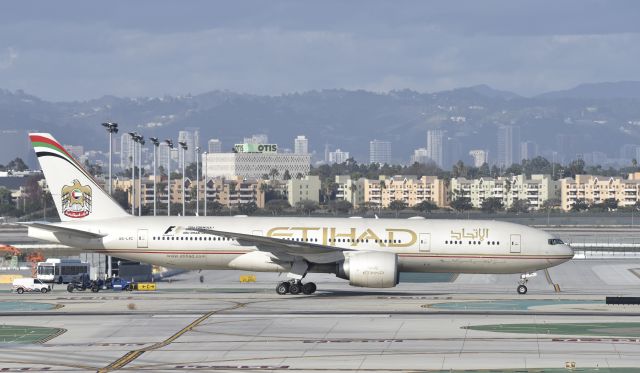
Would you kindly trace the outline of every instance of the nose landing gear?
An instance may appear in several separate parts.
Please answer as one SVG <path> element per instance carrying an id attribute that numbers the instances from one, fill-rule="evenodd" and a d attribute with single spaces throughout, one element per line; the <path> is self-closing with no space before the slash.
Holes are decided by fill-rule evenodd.
<path id="1" fill-rule="evenodd" d="M 521 274 L 520 279 L 518 282 L 517 293 L 521 295 L 522 295 L 526 294 L 528 290 L 526 284 L 528 282 L 529 278 L 536 277 L 538 273 L 532 272 L 534 273 L 529 273 Z"/>
<path id="2" fill-rule="evenodd" d="M 284 295 L 288 293 L 295 295 L 302 293 L 302 294 L 309 295 L 315 293 L 317 288 L 314 282 L 303 283 L 299 280 L 292 280 L 279 283 L 276 288 L 276 292 L 280 295 Z"/>

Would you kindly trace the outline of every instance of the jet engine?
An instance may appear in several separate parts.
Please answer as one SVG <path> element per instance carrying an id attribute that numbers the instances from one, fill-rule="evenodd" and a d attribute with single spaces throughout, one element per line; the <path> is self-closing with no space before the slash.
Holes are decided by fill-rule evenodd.
<path id="1" fill-rule="evenodd" d="M 337 264 L 336 276 L 348 280 L 351 286 L 375 288 L 384 288 L 395 287 L 399 281 L 399 275 L 397 261 L 397 255 L 393 253 L 372 251 L 365 251 L 361 252 L 352 252 L 342 261 Z"/>

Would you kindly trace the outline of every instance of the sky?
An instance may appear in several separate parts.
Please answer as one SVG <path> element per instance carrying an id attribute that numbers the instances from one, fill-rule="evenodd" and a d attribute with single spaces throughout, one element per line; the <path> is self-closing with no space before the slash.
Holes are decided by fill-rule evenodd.
<path id="1" fill-rule="evenodd" d="M 194 94 L 215 90 L 271 95 L 332 88 L 361 89 L 381 92 L 403 89 L 431 92 L 482 84 L 528 96 L 591 82 L 640 80 L 640 23 L 636 19 L 640 11 L 640 2 L 607 0 L 527 1 L 504 0 L 436 1 L 253 1 L 157 0 L 135 1 L 43 1 L 22 0 L 0 2 L 0 89 L 19 90 L 53 101 L 85 100 L 110 95 L 133 97 Z"/>

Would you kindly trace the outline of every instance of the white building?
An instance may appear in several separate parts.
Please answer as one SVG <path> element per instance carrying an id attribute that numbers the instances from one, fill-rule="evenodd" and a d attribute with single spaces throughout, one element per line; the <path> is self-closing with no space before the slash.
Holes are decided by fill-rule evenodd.
<path id="1" fill-rule="evenodd" d="M 223 177 L 230 178 L 238 176 L 246 178 L 262 178 L 265 174 L 272 178 L 272 170 L 276 170 L 275 179 L 282 179 L 287 170 L 293 179 L 299 174 L 303 176 L 308 175 L 310 168 L 310 155 L 303 155 L 288 153 L 284 154 L 274 153 L 210 153 L 202 156 L 203 165 L 207 165 L 207 173 L 208 177 Z"/>
<path id="2" fill-rule="evenodd" d="M 474 167 L 479 167 L 483 165 L 484 163 L 488 163 L 488 151 L 479 149 L 473 149 L 469 151 L 469 155 L 473 158 L 473 161 Z"/>
<path id="3" fill-rule="evenodd" d="M 243 141 L 243 143 L 252 144 L 265 144 L 269 143 L 267 134 L 255 134 L 250 137 L 245 137 Z"/>
<path id="4" fill-rule="evenodd" d="M 497 164 L 501 167 L 509 167 L 515 163 L 520 163 L 521 159 L 518 159 L 520 155 L 520 127 L 516 126 L 503 126 L 498 129 L 497 138 L 497 148 L 498 152 L 497 157 Z"/>
<path id="5" fill-rule="evenodd" d="M 429 158 L 435 162 L 439 167 L 443 167 L 444 161 L 444 145 L 443 147 L 445 131 L 437 129 L 427 131 L 427 150 Z"/>
<path id="6" fill-rule="evenodd" d="M 387 164 L 391 164 L 391 142 L 387 141 L 375 140 L 370 141 L 370 163 Z"/>
<path id="7" fill-rule="evenodd" d="M 450 189 L 452 193 L 452 200 L 461 197 L 466 197 L 470 199 L 471 203 L 474 208 L 480 208 L 484 200 L 488 198 L 497 198 L 501 200 L 506 209 L 511 207 L 516 200 L 523 200 L 527 201 L 529 208 L 533 210 L 539 210 L 547 199 L 559 199 L 561 194 L 560 182 L 552 180 L 551 175 L 537 175 L 533 174 L 530 179 L 525 179 L 525 175 L 521 175 L 510 177 L 503 177 L 495 178 L 485 177 L 477 179 L 456 178 L 452 178 Z"/>
<path id="8" fill-rule="evenodd" d="M 305 136 L 301 135 L 295 138 L 294 143 L 294 153 L 296 154 L 300 154 L 305 155 L 309 153 L 308 150 L 308 140 Z"/>
<path id="9" fill-rule="evenodd" d="M 331 163 L 336 163 L 338 164 L 346 162 L 346 160 L 350 158 L 350 153 L 348 152 L 341 151 L 341 149 L 336 149 L 335 151 L 331 152 L 329 152 L 329 157 L 328 162 Z"/>
<path id="10" fill-rule="evenodd" d="M 523 159 L 529 160 L 534 158 L 538 156 L 539 155 L 538 146 L 536 142 L 530 141 L 526 141 L 521 143 L 521 149 L 520 160 L 525 160 Z"/>
<path id="11" fill-rule="evenodd" d="M 424 148 L 414 149 L 414 153 L 411 157 L 411 164 L 416 163 L 420 163 L 424 164 L 428 163 L 431 159 L 429 156 L 428 150 Z"/>
<path id="12" fill-rule="evenodd" d="M 124 170 L 132 167 L 131 165 L 134 149 L 135 144 L 131 137 L 128 133 L 123 133 L 121 136 L 120 162 L 120 167 Z"/>
<path id="13" fill-rule="evenodd" d="M 208 152 L 211 153 L 222 153 L 222 144 L 220 140 L 218 139 L 210 139 L 208 142 Z"/>
<path id="14" fill-rule="evenodd" d="M 187 130 L 179 131 L 178 142 L 186 142 L 187 150 L 183 152 L 182 149 L 179 153 L 179 163 L 182 164 L 182 157 L 184 153 L 184 160 L 187 165 L 195 162 L 196 156 L 196 149 L 199 145 L 199 130 L 195 128 L 188 128 Z M 175 143 L 174 146 L 179 147 L 179 144 Z"/>

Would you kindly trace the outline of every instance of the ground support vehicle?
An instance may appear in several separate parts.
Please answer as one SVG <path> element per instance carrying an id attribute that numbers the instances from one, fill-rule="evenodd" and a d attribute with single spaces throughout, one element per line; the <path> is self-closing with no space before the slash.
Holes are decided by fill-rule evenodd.
<path id="1" fill-rule="evenodd" d="M 52 290 L 51 289 L 50 285 L 43 283 L 41 280 L 32 278 L 18 278 L 14 280 L 12 286 L 12 290 L 20 294 L 27 292 L 37 292 L 46 293 Z"/>

